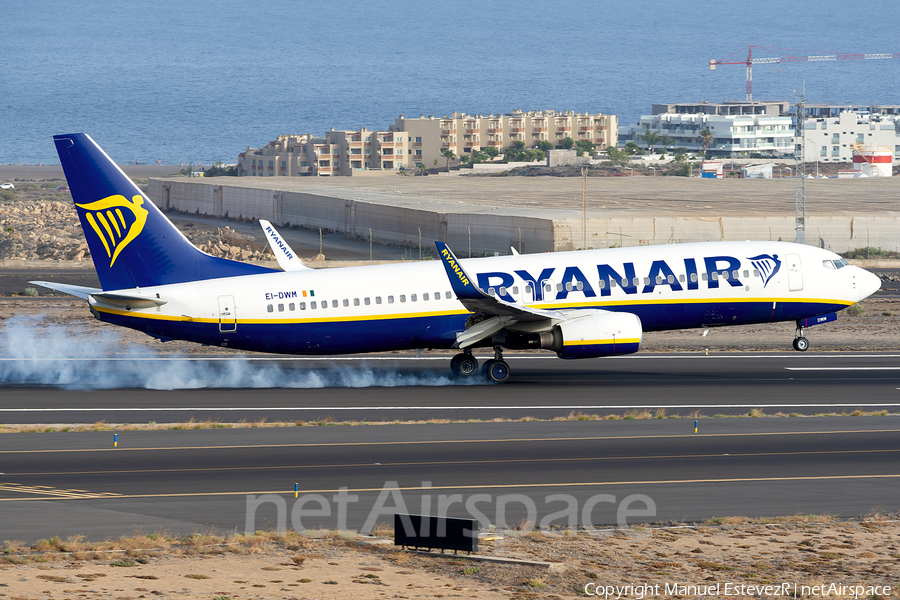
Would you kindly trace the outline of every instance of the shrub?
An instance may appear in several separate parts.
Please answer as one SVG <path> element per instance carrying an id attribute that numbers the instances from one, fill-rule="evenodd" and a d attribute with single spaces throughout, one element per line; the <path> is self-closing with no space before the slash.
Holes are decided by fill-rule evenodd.
<path id="1" fill-rule="evenodd" d="M 862 304 L 858 303 L 848 307 L 846 310 L 849 316 L 858 316 L 862 314 L 865 310 Z"/>

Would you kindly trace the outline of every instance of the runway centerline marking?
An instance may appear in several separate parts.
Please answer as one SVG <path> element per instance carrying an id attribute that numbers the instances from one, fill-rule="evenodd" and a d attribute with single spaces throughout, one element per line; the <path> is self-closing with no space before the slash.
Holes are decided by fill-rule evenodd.
<path id="1" fill-rule="evenodd" d="M 568 437 L 477 439 L 444 440 L 390 441 L 352 442 L 332 442 L 310 443 L 195 446 L 155 447 L 125 448 L 126 447 L 108 448 L 46 449 L 24 450 L 0 450 L 0 454 L 84 453 L 89 452 L 125 452 L 244 449 L 323 447 L 394 446 L 451 444 L 560 442 L 573 441 L 607 441 L 653 439 L 754 437 L 797 435 L 818 435 L 888 433 L 900 433 L 900 429 L 873 429 L 869 430 L 804 431 L 729 433 L 649 435 Z"/>
<path id="2" fill-rule="evenodd" d="M 608 456 L 557 458 L 476 460 L 465 459 L 454 461 L 428 461 L 384 462 L 378 463 L 378 467 L 439 466 L 451 465 L 541 463 L 559 463 L 566 462 L 655 460 L 711 458 L 808 456 L 836 454 L 844 455 L 855 454 L 876 454 L 900 452 L 900 449 L 873 449 L 869 450 L 843 450 L 784 452 L 685 454 L 681 455 L 666 454 L 662 455 Z M 370 462 L 360 463 L 311 464 L 270 466 L 264 465 L 233 467 L 210 467 L 159 469 L 113 470 L 46 472 L 10 472 L 5 475 L 14 477 L 38 476 L 93 475 L 161 473 L 216 472 L 294 470 L 352 468 L 375 466 Z"/>
<path id="3" fill-rule="evenodd" d="M 814 481 L 876 479 L 900 479 L 900 474 L 877 474 L 875 475 L 842 475 L 745 478 L 666 480 L 577 482 L 521 484 L 463 485 L 457 486 L 407 487 L 389 488 L 401 491 L 468 490 L 482 490 L 527 488 L 531 489 L 544 488 L 605 487 L 628 485 L 653 485 L 731 483 L 754 483 L 788 481 Z M 161 494 L 126 494 L 115 496 L 98 495 L 82 498 L 69 498 L 53 497 L 13 499 L 9 498 L 0 498 L 0 502 L 21 502 L 55 500 L 100 499 L 112 499 L 116 500 L 146 498 L 210 497 L 260 495 L 276 495 L 291 496 L 295 491 L 277 490 L 218 492 L 192 492 Z M 378 488 L 340 488 L 345 492 L 382 492 L 384 487 Z M 301 493 L 335 493 L 339 491 L 333 488 L 319 489 L 297 490 Z"/>

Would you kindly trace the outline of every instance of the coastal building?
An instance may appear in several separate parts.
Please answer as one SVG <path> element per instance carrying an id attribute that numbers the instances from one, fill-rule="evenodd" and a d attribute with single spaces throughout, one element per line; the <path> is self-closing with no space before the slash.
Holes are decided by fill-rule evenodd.
<path id="1" fill-rule="evenodd" d="M 874 113 L 846 111 L 833 116 L 820 116 L 807 118 L 804 123 L 805 141 L 803 151 L 803 162 L 854 162 L 853 144 L 886 147 L 890 149 L 895 160 L 900 159 L 900 113 Z M 815 114 L 831 114 L 824 111 Z"/>
<path id="2" fill-rule="evenodd" d="M 652 115 L 663 114 L 701 114 L 723 116 L 768 115 L 773 116 L 787 116 L 790 112 L 791 104 L 788 100 L 766 101 L 757 101 L 734 100 L 717 103 L 704 101 L 693 103 L 672 103 L 652 104 Z"/>
<path id="3" fill-rule="evenodd" d="M 558 148 L 567 136 L 575 142 L 590 141 L 600 149 L 617 145 L 618 121 L 617 116 L 598 113 L 563 111 L 524 111 L 517 109 L 510 113 L 485 115 L 454 112 L 443 117 L 423 116 L 416 118 L 406 118 L 402 115 L 396 120 L 392 130 L 407 133 L 411 145 L 410 152 L 412 163 L 432 166 L 437 159 L 439 164 L 444 164 L 446 159 L 443 153 L 447 150 L 452 151 L 456 157 L 494 147 L 500 153 L 522 141 L 528 150 L 546 141 Z"/>
<path id="4" fill-rule="evenodd" d="M 404 169 L 414 169 L 421 165 L 429 167 L 446 165 L 445 151 L 451 150 L 456 158 L 488 148 L 495 148 L 499 154 L 521 142 L 530 150 L 542 142 L 549 142 L 556 148 L 568 137 L 575 142 L 590 141 L 600 148 L 617 145 L 618 123 L 616 115 L 549 111 L 514 111 L 507 114 L 472 115 L 456 112 L 439 118 L 433 117 L 406 118 L 402 115 L 386 130 L 370 130 L 364 127 L 357 131 L 331 130 L 322 138 L 310 135 L 282 135 L 262 148 L 248 148 L 238 156 L 238 176 L 270 177 L 279 176 L 374 176 L 388 174 Z"/>
<path id="5" fill-rule="evenodd" d="M 619 128 L 619 144 L 621 148 L 631 140 L 644 150 L 649 146 L 644 137 L 649 133 L 653 132 L 663 139 L 654 145 L 654 149 L 671 151 L 677 148 L 685 148 L 688 152 L 699 153 L 703 148 L 703 137 L 700 132 L 708 129 L 713 138 L 705 148 L 710 155 L 718 157 L 732 157 L 756 154 L 775 156 L 794 153 L 794 135 L 791 117 L 763 113 L 728 115 L 697 113 L 692 114 L 666 113 L 642 116 L 637 124 Z"/>
<path id="6" fill-rule="evenodd" d="M 364 171 L 370 175 L 389 173 L 408 166 L 406 135 L 392 131 L 373 131 L 363 128 L 358 131 L 331 130 L 323 137 L 314 137 L 310 134 L 298 135 L 282 135 L 259 150 L 248 147 L 238 158 L 238 175 L 262 177 L 283 176 L 291 177 L 315 175 L 320 176 L 337 176 L 359 174 Z"/>

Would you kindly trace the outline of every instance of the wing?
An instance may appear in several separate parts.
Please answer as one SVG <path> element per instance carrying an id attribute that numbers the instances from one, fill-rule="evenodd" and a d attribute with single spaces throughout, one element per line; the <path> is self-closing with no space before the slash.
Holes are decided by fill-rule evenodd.
<path id="1" fill-rule="evenodd" d="M 520 304 L 510 303 L 485 293 L 476 286 L 447 245 L 442 242 L 435 242 L 444 267 L 455 295 L 467 310 L 475 314 L 477 318 L 468 320 L 465 331 L 457 335 L 457 345 L 462 348 L 470 346 L 505 328 L 515 328 L 519 324 L 529 324 L 524 327 L 533 332 L 548 330 L 558 323 L 568 320 L 571 316 L 569 311 L 563 311 L 536 309 Z"/>
<path id="2" fill-rule="evenodd" d="M 288 271 L 309 270 L 311 269 L 302 262 L 284 239 L 267 220 L 260 219 L 259 222 L 266 236 L 269 245 L 279 265 L 283 271 Z"/>

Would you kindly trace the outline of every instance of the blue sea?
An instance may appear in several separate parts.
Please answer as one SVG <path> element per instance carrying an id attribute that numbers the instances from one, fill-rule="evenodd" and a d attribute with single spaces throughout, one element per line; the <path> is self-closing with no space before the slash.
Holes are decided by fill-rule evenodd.
<path id="1" fill-rule="evenodd" d="M 116 161 L 171 164 L 233 162 L 247 146 L 260 147 L 284 133 L 323 133 L 329 129 L 386 128 L 399 116 L 442 115 L 455 111 L 483 114 L 538 109 L 616 113 L 622 125 L 635 122 L 657 102 L 741 99 L 745 96 L 745 67 L 737 65 L 708 70 L 709 58 L 744 57 L 749 44 L 783 49 L 781 55 L 899 52 L 897 4 L 890 2 L 861 5 L 836 0 L 796 3 L 756 0 L 726 3 L 475 1 L 440 2 L 319 0 L 256 3 L 231 0 L 180 2 L 160 0 L 150 2 L 45 0 L 37 2 L 4 2 L 0 52 L 0 164 L 58 163 L 51 135 L 87 131 Z M 805 87 L 807 102 L 900 104 L 900 59 L 761 65 L 754 68 L 754 99 L 793 99 L 795 90 Z"/>

